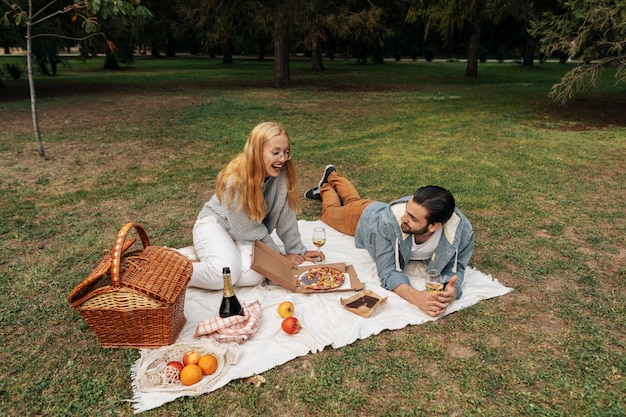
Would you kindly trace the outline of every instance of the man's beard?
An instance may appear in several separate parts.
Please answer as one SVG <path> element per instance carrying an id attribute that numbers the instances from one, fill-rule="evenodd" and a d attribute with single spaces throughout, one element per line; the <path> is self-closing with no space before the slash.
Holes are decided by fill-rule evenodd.
<path id="1" fill-rule="evenodd" d="M 402 231 L 407 234 L 413 234 L 411 235 L 421 236 L 425 235 L 429 233 L 428 225 L 421 229 L 414 231 L 409 228 L 405 223 L 402 223 Z"/>

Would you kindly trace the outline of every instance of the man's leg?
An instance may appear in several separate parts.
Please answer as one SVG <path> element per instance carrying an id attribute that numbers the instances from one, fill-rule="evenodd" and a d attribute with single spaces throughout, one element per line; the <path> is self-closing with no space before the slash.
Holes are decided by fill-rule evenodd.
<path id="1" fill-rule="evenodd" d="M 373 200 L 365 200 L 361 199 L 359 193 L 350 181 L 336 172 L 332 172 L 328 178 L 328 183 L 323 184 L 320 189 L 320 193 L 322 200 L 322 210 L 321 219 L 330 226 L 343 233 L 354 236 L 357 224 L 363 210 Z"/>
<path id="2" fill-rule="evenodd" d="M 336 191 L 344 205 L 348 205 L 361 199 L 360 195 L 352 183 L 346 178 L 341 175 L 335 171 L 330 174 L 328 178 L 328 182 Z"/>

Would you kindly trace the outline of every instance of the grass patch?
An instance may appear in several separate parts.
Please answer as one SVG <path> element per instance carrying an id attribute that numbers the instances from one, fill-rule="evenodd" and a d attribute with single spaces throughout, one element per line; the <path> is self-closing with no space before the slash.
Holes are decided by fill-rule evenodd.
<path id="1" fill-rule="evenodd" d="M 0 415 L 132 415 L 129 367 L 139 356 L 135 350 L 102 350 L 88 326 L 67 304 L 67 294 L 87 276 L 124 222 L 134 220 L 144 226 L 155 244 L 177 247 L 191 244 L 191 227 L 202 204 L 212 195 L 215 175 L 241 149 L 251 128 L 263 120 L 277 120 L 290 131 L 302 192 L 316 182 L 328 162 L 354 180 L 362 196 L 387 201 L 412 193 L 418 185 L 437 184 L 450 189 L 475 228 L 477 244 L 471 264 L 515 289 L 513 293 L 477 305 L 433 323 L 383 333 L 341 348 L 302 357 L 264 373 L 269 383 L 258 389 L 236 380 L 214 393 L 175 401 L 143 415 L 223 416 L 288 415 L 300 416 L 527 415 L 624 415 L 626 385 L 624 283 L 626 272 L 625 188 L 626 130 L 624 86 L 614 87 L 607 72 L 597 89 L 564 106 L 550 101 L 546 94 L 570 67 L 549 62 L 527 69 L 511 64 L 481 64 L 476 80 L 463 77 L 464 63 L 391 63 L 361 66 L 342 60 L 326 62 L 326 72 L 311 72 L 309 61 L 292 61 L 292 88 L 273 89 L 273 63 L 241 59 L 229 67 L 209 58 L 140 59 L 118 72 L 101 71 L 102 60 L 68 61 L 56 77 L 37 77 L 38 109 L 48 161 L 39 160 L 33 137 L 27 80 L 8 80 L 0 96 L 0 200 L 0 319 L 4 365 L 0 375 Z M 302 218 L 319 219 L 319 203 L 304 201 Z M 1 57 L 0 62 L 20 63 L 17 57 Z"/>

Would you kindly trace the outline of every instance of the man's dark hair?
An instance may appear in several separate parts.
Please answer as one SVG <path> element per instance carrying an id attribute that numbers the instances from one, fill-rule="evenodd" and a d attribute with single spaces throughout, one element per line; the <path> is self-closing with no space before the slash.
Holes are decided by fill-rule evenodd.
<path id="1" fill-rule="evenodd" d="M 429 224 L 440 222 L 442 224 L 448 221 L 454 212 L 455 202 L 453 195 L 447 190 L 438 186 L 430 185 L 417 189 L 413 197 L 414 202 L 424 207 L 428 213 L 427 220 Z"/>

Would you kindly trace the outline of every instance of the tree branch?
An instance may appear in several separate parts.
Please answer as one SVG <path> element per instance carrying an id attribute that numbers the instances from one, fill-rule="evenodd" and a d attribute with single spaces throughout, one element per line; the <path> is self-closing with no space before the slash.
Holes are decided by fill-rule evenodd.
<path id="1" fill-rule="evenodd" d="M 36 21 L 32 21 L 30 25 L 35 25 L 51 18 L 57 15 L 62 14 L 69 12 L 73 10 L 83 9 L 87 6 L 85 0 L 79 3 L 75 3 L 67 6 Z M 52 0 L 52 1 L 43 7 L 43 8 L 33 15 L 33 20 L 37 16 L 41 14 L 44 10 L 59 0 Z"/>
<path id="2" fill-rule="evenodd" d="M 44 5 L 40 10 L 35 13 L 32 17 L 35 18 L 42 13 L 49 7 L 51 6 L 59 0 L 51 0 L 48 4 Z"/>
<path id="3" fill-rule="evenodd" d="M 31 25 L 34 26 L 57 15 L 66 13 L 74 9 L 70 6 L 60 10 L 58 10 L 40 19 L 35 21 L 31 21 Z"/>
<path id="4" fill-rule="evenodd" d="M 95 32 L 97 33 L 92 33 L 84 37 L 78 38 L 55 34 L 40 34 L 32 35 L 31 38 L 32 39 L 40 37 L 52 37 L 65 39 L 69 40 L 80 41 L 96 36 L 100 35 L 104 36 L 104 34 L 100 32 Z"/>

